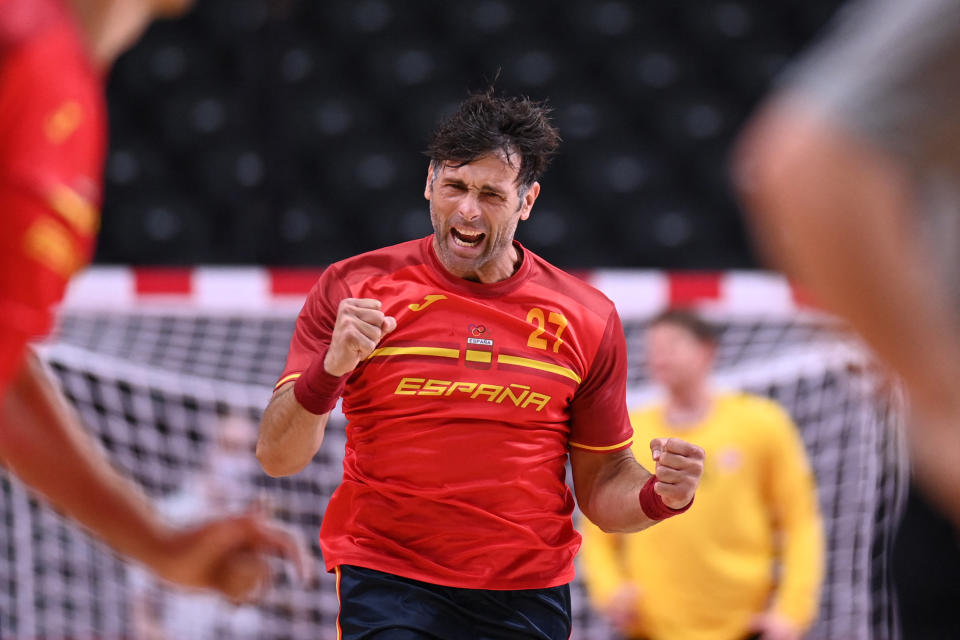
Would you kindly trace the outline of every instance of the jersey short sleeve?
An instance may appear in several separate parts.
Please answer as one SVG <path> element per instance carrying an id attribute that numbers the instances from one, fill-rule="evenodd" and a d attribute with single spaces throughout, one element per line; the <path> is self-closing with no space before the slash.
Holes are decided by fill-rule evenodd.
<path id="1" fill-rule="evenodd" d="M 106 141 L 106 117 L 101 75 L 90 61 L 80 36 L 64 4 L 53 0 L 5 1 L 0 12 L 0 193 L 2 220 L 0 239 L 0 326 L 34 336 L 45 335 L 52 321 L 51 307 L 61 300 L 69 278 L 90 260 L 99 223 L 100 190 Z"/>
<path id="2" fill-rule="evenodd" d="M 627 371 L 626 344 L 621 322 L 616 310 L 612 309 L 597 353 L 587 375 L 575 394 L 571 404 L 571 417 L 570 446 L 598 452 L 623 450 L 631 445 L 633 432 L 626 405 L 626 385 Z"/>
<path id="3" fill-rule="evenodd" d="M 285 367 L 275 388 L 298 378 L 318 354 L 324 352 L 329 345 L 336 320 L 338 307 L 341 300 L 350 296 L 350 291 L 340 276 L 338 268 L 334 265 L 325 270 L 318 281 L 310 291 L 298 316 L 290 345 Z"/>

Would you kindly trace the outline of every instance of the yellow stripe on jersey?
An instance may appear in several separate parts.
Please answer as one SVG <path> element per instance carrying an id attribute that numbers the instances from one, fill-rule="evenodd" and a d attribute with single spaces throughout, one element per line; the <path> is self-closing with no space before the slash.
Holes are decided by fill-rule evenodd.
<path id="1" fill-rule="evenodd" d="M 33 222 L 26 232 L 23 238 L 23 249 L 27 255 L 65 278 L 72 276 L 84 263 L 84 256 L 71 235 L 62 225 L 46 217 L 42 217 Z"/>
<path id="2" fill-rule="evenodd" d="M 284 384 L 291 381 L 298 379 L 303 374 L 299 373 L 292 373 L 285 376 L 278 381 L 274 388 L 274 391 Z"/>
<path id="3" fill-rule="evenodd" d="M 51 189 L 48 195 L 48 203 L 50 207 L 75 229 L 79 233 L 84 236 L 93 236 L 99 229 L 99 212 L 95 206 L 77 192 L 66 185 L 58 184 Z"/>
<path id="4" fill-rule="evenodd" d="M 608 451 L 627 446 L 632 443 L 633 437 L 618 444 L 599 447 L 585 445 L 571 441 L 568 442 L 569 445 L 581 449 L 593 451 Z"/>
<path id="5" fill-rule="evenodd" d="M 497 359 L 499 363 L 525 367 L 553 373 L 566 377 L 578 383 L 582 382 L 580 376 L 572 369 L 551 363 L 523 357 L 500 354 Z"/>
<path id="6" fill-rule="evenodd" d="M 384 356 L 413 355 L 441 357 L 459 359 L 460 355 L 459 349 L 436 347 L 414 346 L 405 346 L 401 347 L 382 347 L 374 350 L 368 358 Z"/>
<path id="7" fill-rule="evenodd" d="M 44 132 L 48 140 L 56 144 L 61 144 L 73 133 L 79 128 L 84 116 L 83 107 L 75 100 L 68 100 L 61 105 L 49 116 L 44 124 Z"/>
<path id="8" fill-rule="evenodd" d="M 492 353 L 488 351 L 480 351 L 467 349 L 465 355 L 466 361 L 470 362 L 487 363 L 491 363 L 492 359 Z"/>

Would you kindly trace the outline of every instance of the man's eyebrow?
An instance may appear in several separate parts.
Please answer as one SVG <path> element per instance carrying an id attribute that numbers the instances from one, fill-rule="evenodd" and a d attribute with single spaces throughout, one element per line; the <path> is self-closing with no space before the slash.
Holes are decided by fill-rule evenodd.
<path id="1" fill-rule="evenodd" d="M 442 184 L 467 188 L 468 186 L 462 179 L 454 178 L 445 178 Z M 498 187 L 487 184 L 479 186 L 481 191 L 493 193 L 502 196 L 505 192 Z"/>

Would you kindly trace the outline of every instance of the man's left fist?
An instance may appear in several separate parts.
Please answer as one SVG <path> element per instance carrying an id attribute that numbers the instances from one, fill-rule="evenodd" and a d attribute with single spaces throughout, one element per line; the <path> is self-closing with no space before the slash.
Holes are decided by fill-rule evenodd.
<path id="1" fill-rule="evenodd" d="M 650 446 L 655 465 L 655 473 L 657 480 L 653 488 L 666 506 L 672 509 L 682 509 L 692 501 L 702 475 L 705 454 L 702 448 L 677 438 L 657 438 L 650 441 Z"/>

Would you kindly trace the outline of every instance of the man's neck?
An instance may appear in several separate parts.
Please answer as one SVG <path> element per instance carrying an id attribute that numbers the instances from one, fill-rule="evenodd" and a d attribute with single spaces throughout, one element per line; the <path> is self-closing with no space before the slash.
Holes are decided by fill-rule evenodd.
<path id="1" fill-rule="evenodd" d="M 665 409 L 665 416 L 668 423 L 676 427 L 686 427 L 695 425 L 702 421 L 712 408 L 713 400 L 713 395 L 707 380 L 696 384 L 669 389 Z"/>
<path id="2" fill-rule="evenodd" d="M 432 247 L 434 254 L 449 273 L 463 279 L 484 284 L 494 284 L 510 278 L 521 268 L 524 260 L 523 252 L 514 241 L 506 257 L 497 263 L 488 263 L 474 273 L 468 274 L 458 273 L 445 265 L 441 257 L 442 253 L 438 248 L 439 240 L 434 237 Z"/>

